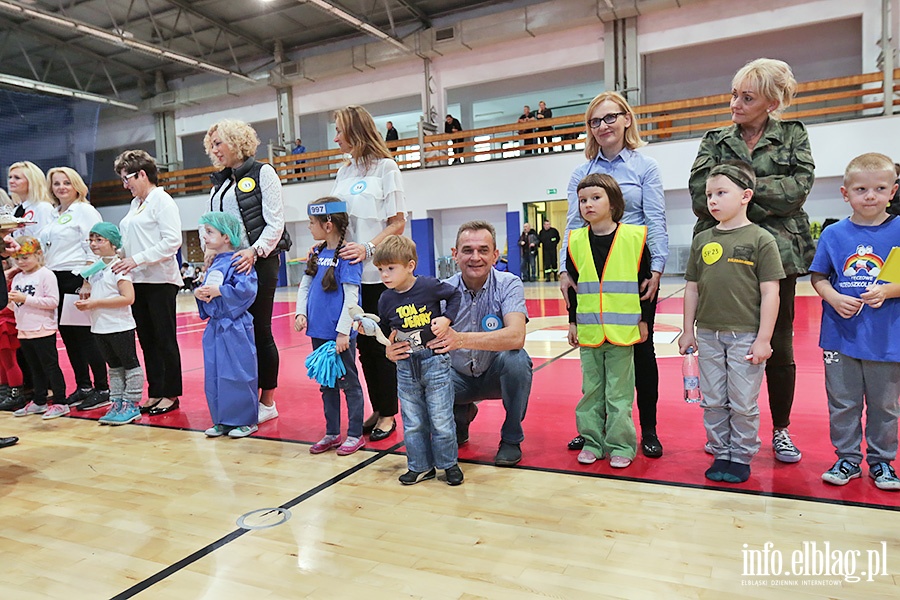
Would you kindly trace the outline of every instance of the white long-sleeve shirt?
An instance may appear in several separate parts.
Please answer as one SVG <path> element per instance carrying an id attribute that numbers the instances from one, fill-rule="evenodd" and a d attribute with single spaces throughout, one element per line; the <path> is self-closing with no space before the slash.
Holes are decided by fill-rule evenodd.
<path id="1" fill-rule="evenodd" d="M 172 197 L 160 187 L 155 187 L 143 202 L 138 198 L 133 198 L 129 211 L 119 224 L 125 256 L 134 260 L 139 266 L 131 272 L 134 283 L 169 283 L 182 287 L 183 283 L 176 255 L 182 243 L 180 212 Z"/>
<path id="2" fill-rule="evenodd" d="M 43 201 L 35 201 L 30 199 L 21 204 L 24 209 L 23 218 L 36 223 L 33 225 L 28 225 L 18 229 L 13 232 L 13 237 L 26 236 L 30 236 L 39 238 L 42 231 L 54 218 L 55 207 L 52 203 Z"/>
<path id="3" fill-rule="evenodd" d="M 44 253 L 44 266 L 53 271 L 70 271 L 94 262 L 96 258 L 90 248 L 89 241 L 90 228 L 102 220 L 100 213 L 88 202 L 74 202 L 63 212 L 61 206 L 54 209 L 54 218 L 40 231 L 40 239 Z"/>
<path id="4" fill-rule="evenodd" d="M 31 338 L 42 337 L 54 333 L 58 329 L 57 310 L 60 299 L 56 277 L 47 267 L 42 267 L 31 273 L 20 272 L 14 276 L 12 283 L 11 290 L 23 292 L 26 296 L 25 301 L 21 304 L 11 303 L 15 314 L 18 333 L 18 338 Z"/>

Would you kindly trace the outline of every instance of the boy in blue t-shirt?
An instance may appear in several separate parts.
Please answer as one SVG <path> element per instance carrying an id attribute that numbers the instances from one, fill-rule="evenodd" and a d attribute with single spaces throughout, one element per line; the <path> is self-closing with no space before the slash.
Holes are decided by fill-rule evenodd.
<path id="1" fill-rule="evenodd" d="M 382 328 L 392 341 L 405 341 L 409 343 L 409 356 L 397 362 L 398 389 L 407 451 L 408 471 L 398 478 L 403 485 L 411 485 L 436 476 L 436 469 L 444 469 L 448 485 L 460 485 L 463 481 L 463 474 L 458 465 L 458 449 L 454 416 L 454 389 L 451 373 L 450 354 L 436 354 L 426 346 L 429 341 L 447 332 L 459 309 L 462 297 L 456 288 L 433 277 L 416 276 L 417 255 L 415 243 L 408 238 L 392 235 L 385 238 L 375 251 L 373 260 L 387 289 L 380 295 L 378 307 Z M 442 312 L 441 301 L 447 303 Z"/>
<path id="2" fill-rule="evenodd" d="M 823 230 L 810 271 L 812 284 L 823 300 L 820 346 L 824 352 L 826 390 L 830 417 L 830 436 L 839 460 L 821 477 L 833 485 L 844 485 L 861 475 L 862 410 L 866 404 L 866 456 L 870 475 L 879 489 L 900 491 L 900 483 L 891 464 L 897 455 L 900 379 L 900 283 L 878 284 L 878 277 L 893 245 L 900 242 L 900 219 L 887 214 L 886 208 L 897 188 L 892 160 L 883 154 L 869 153 L 853 159 L 846 168 L 841 192 L 853 215 Z"/>

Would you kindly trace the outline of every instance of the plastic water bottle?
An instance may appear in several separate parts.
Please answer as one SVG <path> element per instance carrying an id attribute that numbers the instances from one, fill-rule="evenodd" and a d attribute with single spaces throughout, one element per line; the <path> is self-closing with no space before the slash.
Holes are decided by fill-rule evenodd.
<path id="1" fill-rule="evenodd" d="M 682 367 L 684 387 L 684 398 L 687 403 L 697 403 L 701 401 L 702 396 L 699 384 L 699 364 L 693 347 L 689 347 L 684 357 Z"/>

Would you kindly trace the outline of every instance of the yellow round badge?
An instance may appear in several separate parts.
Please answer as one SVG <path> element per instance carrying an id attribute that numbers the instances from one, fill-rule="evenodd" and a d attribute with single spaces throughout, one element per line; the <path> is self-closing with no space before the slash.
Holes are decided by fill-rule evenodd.
<path id="1" fill-rule="evenodd" d="M 248 177 L 245 177 L 238 181 L 237 187 L 244 193 L 248 193 L 254 190 L 256 186 L 256 182 L 252 178 Z"/>
<path id="2" fill-rule="evenodd" d="M 702 249 L 702 256 L 703 260 L 707 265 L 711 265 L 717 262 L 723 256 L 723 248 L 718 242 L 712 242 L 705 245 Z"/>

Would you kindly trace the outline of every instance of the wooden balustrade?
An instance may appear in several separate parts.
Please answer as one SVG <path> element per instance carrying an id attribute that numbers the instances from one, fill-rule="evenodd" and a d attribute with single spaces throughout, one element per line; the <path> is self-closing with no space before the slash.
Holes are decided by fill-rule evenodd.
<path id="1" fill-rule="evenodd" d="M 423 136 L 424 152 L 417 138 L 407 138 L 387 143 L 401 169 L 448 165 L 450 158 L 481 161 L 507 158 L 510 153 L 520 157 L 525 151 L 569 151 L 581 148 L 586 133 L 582 113 L 527 123 L 515 123 L 451 133 Z M 840 120 L 881 114 L 883 104 L 882 73 L 870 73 L 860 75 L 799 83 L 797 96 L 784 117 L 812 122 Z M 635 110 L 642 136 L 650 142 L 700 136 L 709 129 L 730 124 L 729 93 L 637 106 Z M 273 157 L 272 164 L 285 184 L 333 177 L 345 158 L 339 149 L 327 149 L 303 154 Z M 203 193 L 210 189 L 209 176 L 215 169 L 210 167 L 160 173 L 160 183 L 172 196 Z M 130 195 L 117 180 L 95 182 L 91 187 L 91 200 L 97 206 L 127 203 Z M 894 80 L 900 79 L 900 67 L 894 71 Z M 894 85 L 893 92 L 900 91 L 900 85 Z M 549 131 L 537 130 L 549 127 Z"/>

